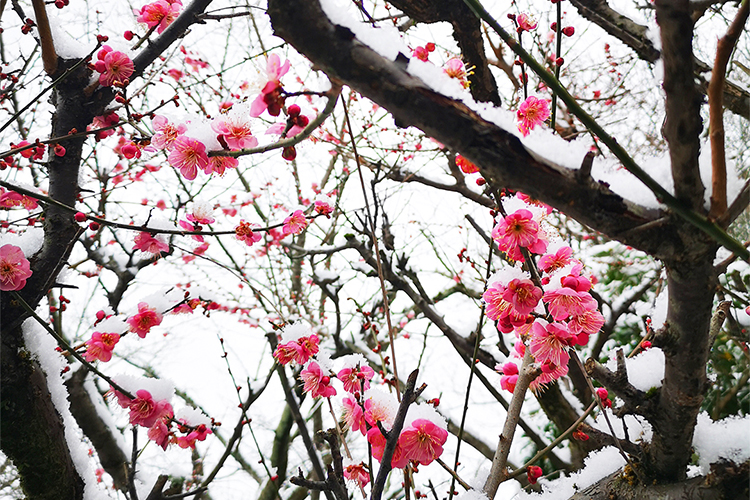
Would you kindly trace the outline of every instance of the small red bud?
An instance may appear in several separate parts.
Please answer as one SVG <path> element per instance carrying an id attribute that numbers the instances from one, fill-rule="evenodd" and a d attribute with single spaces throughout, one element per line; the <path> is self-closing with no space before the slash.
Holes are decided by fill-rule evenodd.
<path id="1" fill-rule="evenodd" d="M 103 310 L 99 310 L 96 314 L 96 317 L 98 321 L 102 321 L 106 316 L 105 312 Z"/>
<path id="2" fill-rule="evenodd" d="M 483 186 L 486 182 L 484 178 L 480 177 L 476 179 L 476 184 L 479 186 Z"/>
<path id="3" fill-rule="evenodd" d="M 133 32 L 128 30 L 129 31 L 125 31 L 123 36 L 126 40 L 130 41 L 133 39 L 134 35 L 134 33 Z"/>
<path id="4" fill-rule="evenodd" d="M 57 143 L 54 147 L 54 154 L 59 157 L 65 156 L 66 152 L 65 148 L 61 145 Z"/>
<path id="5" fill-rule="evenodd" d="M 551 22 L 550 29 L 554 32 L 558 31 L 557 30 L 557 22 L 553 22 L 552 24 Z"/>
<path id="6" fill-rule="evenodd" d="M 323 376 L 321 379 L 321 383 L 325 385 L 328 385 L 330 382 L 330 377 L 326 376 Z"/>
<path id="7" fill-rule="evenodd" d="M 108 36 L 104 35 L 97 35 L 97 41 L 100 43 L 104 43 L 108 41 Z"/>
<path id="8" fill-rule="evenodd" d="M 288 161 L 293 161 L 296 157 L 296 150 L 293 145 L 288 147 L 284 147 L 282 151 L 282 158 Z"/>
<path id="9" fill-rule="evenodd" d="M 429 52 L 431 52 L 435 51 L 436 47 L 436 46 L 434 43 L 430 42 L 425 45 L 425 49 Z"/>
<path id="10" fill-rule="evenodd" d="M 564 63 L 564 59 L 562 57 L 558 57 L 557 59 L 556 57 L 555 64 L 558 66 L 562 66 Z"/>
<path id="11" fill-rule="evenodd" d="M 89 229 L 92 231 L 96 231 L 100 228 L 100 224 L 94 221 L 92 221 L 89 225 Z"/>
<path id="12" fill-rule="evenodd" d="M 288 116 L 292 118 L 299 116 L 301 112 L 301 108 L 297 105 L 293 104 L 288 107 L 287 112 Z"/>
<path id="13" fill-rule="evenodd" d="M 86 216 L 83 212 L 77 212 L 74 216 L 75 220 L 80 223 L 84 222 L 85 221 L 87 217 Z"/>
<path id="14" fill-rule="evenodd" d="M 566 36 L 569 37 L 573 36 L 575 32 L 575 28 L 572 26 L 567 26 L 562 29 L 562 33 Z"/>

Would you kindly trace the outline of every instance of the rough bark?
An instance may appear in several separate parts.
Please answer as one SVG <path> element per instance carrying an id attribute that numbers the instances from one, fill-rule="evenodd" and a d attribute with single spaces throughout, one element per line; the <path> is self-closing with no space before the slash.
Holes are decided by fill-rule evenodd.
<path id="1" fill-rule="evenodd" d="M 401 126 L 415 126 L 476 163 L 490 186 L 518 189 L 557 208 L 590 227 L 663 260 L 667 268 L 670 299 L 668 315 L 671 347 L 665 344 L 667 361 L 664 385 L 658 398 L 657 417 L 653 422 L 656 437 L 647 449 L 644 463 L 647 475 L 659 481 L 670 482 L 684 479 L 694 425 L 704 389 L 708 330 L 715 278 L 711 265 L 717 245 L 675 216 L 649 211 L 625 201 L 609 191 L 608 187 L 548 161 L 531 156 L 513 135 L 484 120 L 462 104 L 435 93 L 392 61 L 387 60 L 357 41 L 348 29 L 333 25 L 322 12 L 317 1 L 269 0 L 269 12 L 276 34 L 285 39 L 332 78 L 350 86 L 387 109 Z M 698 209 L 702 207 L 703 186 L 697 174 L 697 137 L 701 127 L 699 113 L 700 95 L 693 81 L 691 42 L 692 25 L 686 1 L 672 2 L 662 0 L 657 6 L 659 21 L 664 31 L 665 89 L 668 95 L 666 135 L 669 141 L 677 194 L 685 203 Z"/>
<path id="2" fill-rule="evenodd" d="M 22 489 L 29 499 L 41 500 L 79 499 L 83 497 L 83 482 L 73 464 L 64 434 L 62 421 L 53 404 L 47 386 L 46 376 L 39 365 L 22 348 L 20 327 L 4 334 L 2 340 L 2 369 L 0 383 L 0 423 L 2 430 L 2 450 L 17 467 Z"/>
<path id="3" fill-rule="evenodd" d="M 70 411 L 83 432 L 89 439 L 96 452 L 102 467 L 112 478 L 115 488 L 122 490 L 127 490 L 127 475 L 128 457 L 118 444 L 113 433 L 118 431 L 109 427 L 100 417 L 88 391 L 83 387 L 88 373 L 86 368 L 82 367 L 73 374 L 65 383 L 69 393 L 68 399 L 70 403 Z"/>
<path id="4" fill-rule="evenodd" d="M 678 483 L 664 484 L 639 484 L 634 480 L 632 471 L 628 471 L 624 474 L 617 472 L 572 496 L 569 500 L 730 500 L 748 498 L 748 483 L 747 479 L 750 468 L 750 463 L 739 465 L 728 463 L 713 465 L 710 474 L 706 476 L 698 476 Z"/>
<path id="5" fill-rule="evenodd" d="M 62 422 L 51 401 L 42 372 L 26 351 L 20 325 L 27 315 L 8 293 L 0 294 L 0 316 L 2 323 L 0 379 L 2 406 L 1 448 L 18 469 L 22 486 L 29 499 L 81 499 L 83 495 L 82 481 L 72 463 L 62 428 Z M 36 307 L 54 283 L 81 231 L 70 212 L 53 205 L 47 205 L 44 212 L 44 240 L 41 250 L 30 258 L 32 274 L 19 294 L 32 308 Z M 91 71 L 82 64 L 56 86 L 51 97 L 54 108 L 50 137 L 63 137 L 75 131 L 82 132 L 115 96 L 110 88 L 102 88 L 92 94 L 86 90 L 90 83 Z M 47 165 L 50 197 L 68 206 L 74 207 L 79 191 L 78 180 L 85 137 L 59 141 L 66 151 L 64 156 L 51 155 Z M 188 26 L 197 21 L 196 15 L 202 12 L 212 0 L 197 0 L 186 7 L 182 14 L 156 41 L 141 52 L 134 60 L 137 76 L 160 55 L 162 51 L 184 33 Z M 56 78 L 75 65 L 77 61 L 58 58 L 57 71 L 49 77 Z"/>

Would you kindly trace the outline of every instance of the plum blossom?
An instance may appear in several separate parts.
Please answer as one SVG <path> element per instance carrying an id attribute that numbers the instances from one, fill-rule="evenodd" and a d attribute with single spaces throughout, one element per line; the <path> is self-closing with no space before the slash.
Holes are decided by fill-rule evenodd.
<path id="1" fill-rule="evenodd" d="M 143 231 L 137 234 L 134 239 L 134 250 L 141 250 L 142 252 L 149 253 L 156 255 L 160 254 L 162 252 L 169 252 L 169 244 L 163 240 L 163 237 L 159 235 L 155 236 L 147 232 Z"/>
<path id="2" fill-rule="evenodd" d="M 182 175 L 189 180 L 194 180 L 197 176 L 197 168 L 205 170 L 209 164 L 209 160 L 206 151 L 206 147 L 203 143 L 196 139 L 184 136 L 178 136 L 173 143 L 173 148 L 168 158 L 168 162 L 174 167 L 179 169 Z"/>
<path id="3" fill-rule="evenodd" d="M 367 433 L 367 438 L 372 448 L 372 456 L 381 462 L 384 453 L 384 449 L 386 444 L 386 440 L 378 427 L 372 427 Z M 409 460 L 408 456 L 405 455 L 401 445 L 401 440 L 399 436 L 392 458 L 391 463 L 392 468 L 403 468 L 408 464 Z"/>
<path id="4" fill-rule="evenodd" d="M 189 431 L 186 435 L 177 437 L 176 442 L 179 447 L 185 449 L 190 448 L 195 449 L 195 441 L 204 441 L 209 434 L 213 432 L 204 424 L 200 424 L 194 429 Z"/>
<path id="5" fill-rule="evenodd" d="M 138 303 L 138 313 L 132 316 L 126 321 L 130 327 L 130 331 L 136 333 L 140 338 L 144 338 L 153 326 L 159 325 L 162 321 L 163 315 L 156 311 L 156 309 L 151 307 L 145 302 Z"/>
<path id="6" fill-rule="evenodd" d="M 213 208 L 208 202 L 195 202 L 192 207 L 191 211 L 186 216 L 187 220 L 196 224 L 202 224 L 207 225 L 215 222 L 215 218 L 213 216 Z"/>
<path id="7" fill-rule="evenodd" d="M 91 362 L 95 360 L 106 362 L 111 360 L 113 350 L 120 338 L 120 335 L 115 333 L 106 333 L 94 332 L 89 340 L 85 342 L 87 349 L 83 356 L 87 361 Z"/>
<path id="8" fill-rule="evenodd" d="M 282 344 L 279 344 L 274 351 L 273 356 L 281 365 L 285 365 L 293 361 L 298 357 L 299 345 L 294 341 Z"/>
<path id="9" fill-rule="evenodd" d="M 569 358 L 567 352 L 567 348 L 575 338 L 565 325 L 560 323 L 548 323 L 543 320 L 537 320 L 532 327 L 532 335 L 529 347 L 537 362 L 542 363 L 548 361 L 556 366 L 567 365 Z"/>
<path id="10" fill-rule="evenodd" d="M 466 68 L 464 64 L 460 59 L 456 58 L 452 58 L 446 62 L 443 70 L 449 77 L 457 79 L 463 87 L 468 88 L 470 84 L 467 78 L 470 73 Z"/>
<path id="11" fill-rule="evenodd" d="M 540 228 L 538 223 L 534 220 L 533 215 L 529 210 L 524 209 L 520 209 L 515 212 L 507 216 L 502 218 L 492 231 L 492 236 L 498 243 L 499 248 L 508 254 L 511 259 L 523 262 L 524 258 L 520 250 L 521 247 L 526 248 L 530 253 L 540 254 L 546 252 L 547 244 L 546 236 Z"/>
<path id="12" fill-rule="evenodd" d="M 150 392 L 142 389 L 136 392 L 136 398 L 132 400 L 128 406 L 130 411 L 129 420 L 132 425 L 140 425 L 144 427 L 151 427 L 160 419 L 173 414 L 172 405 L 165 400 L 155 401 Z"/>
<path id="13" fill-rule="evenodd" d="M 326 198 L 327 199 L 316 199 L 314 203 L 314 209 L 316 213 L 330 217 L 334 210 L 330 203 L 330 200 Z"/>
<path id="14" fill-rule="evenodd" d="M 242 220 L 241 220 L 237 227 L 235 227 L 235 235 L 236 239 L 245 243 L 249 246 L 251 246 L 262 239 L 262 234 L 253 231 L 253 225 Z"/>
<path id="15" fill-rule="evenodd" d="M 413 421 L 410 426 L 402 431 L 399 437 L 398 442 L 402 449 L 404 456 L 410 460 L 414 460 L 423 465 L 428 465 L 442 454 L 443 450 L 442 446 L 447 440 L 448 432 L 444 429 L 427 419 L 421 418 Z"/>
<path id="16" fill-rule="evenodd" d="M 549 118 L 551 114 L 547 100 L 537 98 L 533 96 L 529 96 L 519 107 L 517 113 L 517 117 L 519 121 L 518 130 L 526 137 L 534 127 L 542 123 Z"/>
<path id="17" fill-rule="evenodd" d="M 171 124 L 167 118 L 163 116 L 157 115 L 152 120 L 152 125 L 154 129 L 154 133 L 151 139 L 150 148 L 158 150 L 166 149 L 171 150 L 173 144 L 177 138 L 186 132 L 187 128 L 186 124 Z"/>
<path id="18" fill-rule="evenodd" d="M 536 484 L 538 479 L 543 475 L 543 470 L 538 466 L 528 466 L 527 469 L 527 477 L 530 484 Z"/>
<path id="19" fill-rule="evenodd" d="M 363 392 L 369 389 L 370 385 L 370 380 L 374 377 L 375 373 L 371 367 L 365 365 L 351 368 L 344 368 L 337 373 L 337 378 L 342 381 L 345 391 L 353 394 L 356 392 Z"/>
<path id="20" fill-rule="evenodd" d="M 297 210 L 284 220 L 282 230 L 284 235 L 295 234 L 299 234 L 307 227 L 308 223 L 302 210 Z"/>
<path id="21" fill-rule="evenodd" d="M 0 186 L 0 208 L 4 208 L 9 209 L 17 207 L 22 207 L 28 210 L 32 210 L 38 208 L 38 202 L 35 198 L 10 190 L 6 190 Z"/>
<path id="22" fill-rule="evenodd" d="M 507 362 L 501 366 L 498 365 L 503 374 L 501 378 L 501 388 L 508 391 L 512 393 L 515 389 L 515 386 L 517 382 L 519 372 L 518 365 L 512 362 Z"/>
<path id="23" fill-rule="evenodd" d="M 149 439 L 153 441 L 165 451 L 170 441 L 170 431 L 165 418 L 160 418 L 149 429 L 147 435 Z"/>
<path id="24" fill-rule="evenodd" d="M 125 54 L 119 51 L 114 51 L 111 47 L 104 45 L 97 55 L 98 59 L 95 64 L 95 68 L 100 74 L 99 81 L 100 85 L 106 87 L 113 86 L 116 82 L 123 83 L 134 73 L 134 65 L 132 60 Z"/>
<path id="25" fill-rule="evenodd" d="M 9 244 L 0 247 L 0 291 L 14 291 L 22 289 L 26 285 L 26 281 L 32 274 L 29 261 L 25 257 L 23 252 L 19 247 Z"/>
<path id="26" fill-rule="evenodd" d="M 479 172 L 478 167 L 473 163 L 458 153 L 455 158 L 455 162 L 462 172 L 466 174 L 470 174 Z"/>
<path id="27" fill-rule="evenodd" d="M 573 250 L 568 246 L 563 246 L 557 250 L 554 254 L 544 254 L 539 260 L 538 265 L 540 270 L 547 273 L 551 273 L 568 265 L 572 260 Z"/>
<path id="28" fill-rule="evenodd" d="M 170 25 L 179 14 L 182 8 L 182 4 L 181 0 L 156 0 L 155 2 L 145 5 L 139 10 L 134 8 L 133 11 L 137 16 L 137 21 L 141 23 L 145 23 L 149 29 L 157 27 L 157 33 L 160 34 Z"/>
<path id="29" fill-rule="evenodd" d="M 299 374 L 304 383 L 304 392 L 308 393 L 313 397 L 330 397 L 336 395 L 336 389 L 330 386 L 330 377 L 326 376 L 316 361 L 310 361 L 306 368 Z"/>
<path id="30" fill-rule="evenodd" d="M 227 169 L 232 169 L 237 168 L 239 162 L 236 158 L 228 156 L 210 156 L 208 159 L 208 164 L 204 171 L 207 174 L 215 173 L 222 177 L 226 170 Z"/>
<path id="31" fill-rule="evenodd" d="M 594 310 L 598 306 L 596 301 L 588 292 L 580 292 L 568 287 L 563 287 L 556 290 L 550 290 L 545 293 L 542 299 L 548 305 L 549 311 L 555 321 L 559 321 L 564 320 L 572 316 L 581 316 L 588 310 Z"/>
<path id="32" fill-rule="evenodd" d="M 245 106 L 238 106 L 231 109 L 228 113 L 220 115 L 211 123 L 211 127 L 219 136 L 219 141 L 223 140 L 227 147 L 231 150 L 237 150 L 256 147 L 258 143 L 257 139 L 252 134 L 248 112 Z"/>
<path id="33" fill-rule="evenodd" d="M 287 59 L 282 66 L 279 56 L 276 54 L 272 54 L 268 57 L 266 71 L 268 80 L 261 90 L 261 94 L 257 96 L 251 105 L 250 112 L 250 116 L 257 117 L 261 115 L 263 111 L 268 110 L 270 115 L 275 116 L 279 115 L 285 99 L 282 95 L 283 89 L 279 79 L 286 74 L 290 67 L 290 63 Z"/>
<path id="34" fill-rule="evenodd" d="M 535 286 L 533 282 L 529 279 L 513 279 L 508 284 L 503 295 L 503 299 L 510 303 L 515 310 L 520 315 L 527 315 L 535 309 L 543 293 L 541 289 Z"/>
<path id="35" fill-rule="evenodd" d="M 354 481 L 361 489 L 369 483 L 370 477 L 365 465 L 362 461 L 358 464 L 350 464 L 344 467 L 344 477 L 349 480 Z"/>
<path id="36" fill-rule="evenodd" d="M 365 436 L 367 432 L 367 427 L 363 409 L 353 397 L 345 397 L 342 401 L 343 408 L 342 417 L 344 424 L 344 430 L 349 429 L 354 432 L 359 431 Z"/>
<path id="37" fill-rule="evenodd" d="M 521 13 L 515 18 L 518 24 L 518 28 L 519 32 L 524 31 L 530 31 L 534 30 L 537 26 L 537 22 L 529 15 L 525 13 Z"/>

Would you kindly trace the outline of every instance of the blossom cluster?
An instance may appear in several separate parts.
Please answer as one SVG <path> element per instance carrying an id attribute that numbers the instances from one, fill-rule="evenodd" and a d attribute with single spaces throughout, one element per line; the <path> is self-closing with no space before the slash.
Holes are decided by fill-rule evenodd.
<path id="1" fill-rule="evenodd" d="M 300 374 L 304 392 L 315 398 L 320 397 L 331 398 L 339 393 L 333 385 L 334 378 L 339 381 L 345 393 L 341 400 L 341 419 L 345 430 L 359 433 L 366 438 L 372 450 L 372 456 L 381 462 L 387 441 L 379 426 L 391 430 L 399 405 L 394 396 L 371 386 L 376 372 L 369 366 L 362 355 L 350 355 L 333 360 L 341 365 L 336 373 L 331 368 L 331 360 L 319 350 L 319 337 L 298 323 L 283 328 L 281 342 L 274 351 L 274 356 L 281 365 L 293 362 L 305 365 Z M 398 438 L 391 464 L 393 468 L 402 468 L 411 463 L 428 465 L 441 455 L 448 435 L 444 421 L 431 406 L 424 404 L 411 405 L 402 430 Z M 363 487 L 370 479 L 363 463 L 352 463 L 345 466 L 345 476 Z"/>
<path id="2" fill-rule="evenodd" d="M 515 333 L 520 340 L 515 344 L 517 357 L 522 357 L 527 345 L 541 369 L 541 374 L 532 383 L 532 388 L 538 388 L 566 374 L 569 359 L 568 348 L 587 344 L 590 336 L 598 332 L 604 324 L 604 317 L 598 310 L 597 302 L 590 293 L 593 284 L 592 279 L 586 276 L 581 262 L 573 258 L 573 252 L 570 247 L 562 246 L 553 253 L 546 253 L 540 257 L 538 266 L 541 281 L 535 283 L 529 274 L 515 267 L 500 272 L 490 279 L 486 290 L 483 295 L 487 317 L 496 322 L 498 330 L 503 333 Z M 505 251 L 512 260 L 524 261 L 521 249 L 526 249 L 531 254 L 542 254 L 546 251 L 548 242 L 539 222 L 530 210 L 522 208 L 504 217 L 500 217 L 492 235 L 501 250 Z M 513 392 L 518 376 L 518 366 L 511 361 L 497 367 L 502 372 L 501 387 Z"/>

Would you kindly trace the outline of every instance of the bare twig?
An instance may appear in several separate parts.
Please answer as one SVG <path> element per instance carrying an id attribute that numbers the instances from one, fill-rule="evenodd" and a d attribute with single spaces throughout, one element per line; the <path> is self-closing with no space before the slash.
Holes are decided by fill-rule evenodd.
<path id="1" fill-rule="evenodd" d="M 732 53 L 750 13 L 750 1 L 744 0 L 725 35 L 718 40 L 715 61 L 708 87 L 709 118 L 712 170 L 712 190 L 709 217 L 715 218 L 721 215 L 727 210 L 725 140 L 723 120 L 723 94 L 726 77 L 726 68 Z"/>

